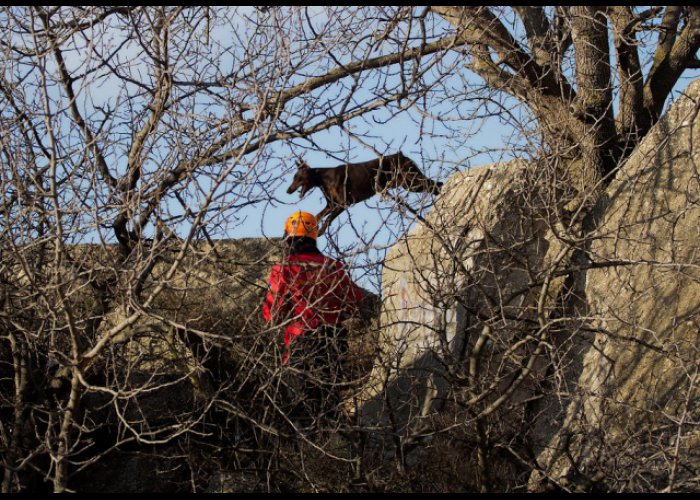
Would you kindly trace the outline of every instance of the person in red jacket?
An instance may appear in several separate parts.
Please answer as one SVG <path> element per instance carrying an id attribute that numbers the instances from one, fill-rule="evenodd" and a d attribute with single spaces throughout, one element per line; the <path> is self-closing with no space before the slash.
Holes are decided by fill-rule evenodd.
<path id="1" fill-rule="evenodd" d="M 357 313 L 362 300 L 362 291 L 349 277 L 340 262 L 324 255 L 317 248 L 318 227 L 316 218 L 310 213 L 296 212 L 287 219 L 284 234 L 286 251 L 281 262 L 272 268 L 268 281 L 268 289 L 262 309 L 262 315 L 265 320 L 282 329 L 285 349 L 282 360 L 283 364 L 299 368 L 304 381 L 302 399 L 307 398 L 314 402 L 328 403 L 338 395 L 330 396 L 330 389 L 336 386 L 341 377 L 339 372 L 341 359 L 347 348 L 347 332 L 340 323 Z"/>
<path id="2" fill-rule="evenodd" d="M 322 254 L 317 247 L 318 226 L 316 219 L 312 214 L 300 211 L 293 214 L 286 220 L 284 237 L 288 252 L 280 263 L 272 268 L 268 281 L 268 290 L 263 307 L 262 315 L 265 320 L 284 327 L 285 363 L 289 359 L 291 344 L 299 337 L 305 335 L 321 335 L 329 332 L 325 327 L 338 327 L 340 323 L 358 311 L 362 298 L 362 293 L 359 287 L 353 283 L 344 270 L 341 263 Z"/>

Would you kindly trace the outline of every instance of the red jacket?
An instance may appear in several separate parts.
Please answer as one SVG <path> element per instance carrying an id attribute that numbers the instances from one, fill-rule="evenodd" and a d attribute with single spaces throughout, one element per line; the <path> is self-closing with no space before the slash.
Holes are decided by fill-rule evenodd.
<path id="1" fill-rule="evenodd" d="M 287 351 L 293 338 L 316 329 L 320 326 L 337 324 L 351 316 L 358 309 L 362 299 L 362 292 L 350 279 L 339 262 L 318 253 L 301 253 L 288 256 L 279 264 L 272 267 L 268 282 L 268 290 L 262 312 L 263 318 L 267 321 L 285 326 L 284 341 Z"/>

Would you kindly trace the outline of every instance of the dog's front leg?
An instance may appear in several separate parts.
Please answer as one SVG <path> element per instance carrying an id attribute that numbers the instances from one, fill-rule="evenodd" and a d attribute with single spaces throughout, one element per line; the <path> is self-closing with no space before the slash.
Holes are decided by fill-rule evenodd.
<path id="1" fill-rule="evenodd" d="M 329 201 L 323 210 L 319 212 L 316 216 L 317 221 L 319 222 L 328 214 L 332 211 L 331 203 Z M 322 235 L 325 230 L 326 229 L 328 224 L 325 223 L 320 227 L 318 235 Z"/>
<path id="2" fill-rule="evenodd" d="M 332 208 L 331 203 L 328 203 L 325 208 L 320 211 L 316 216 L 317 221 L 321 221 L 322 218 L 332 211 Z"/>
<path id="3" fill-rule="evenodd" d="M 326 230 L 332 221 L 346 209 L 344 207 L 340 207 L 330 208 L 330 205 L 323 210 L 317 215 L 317 220 L 321 219 L 322 215 L 328 214 L 321 227 L 319 230 L 319 236 L 325 233 Z"/>

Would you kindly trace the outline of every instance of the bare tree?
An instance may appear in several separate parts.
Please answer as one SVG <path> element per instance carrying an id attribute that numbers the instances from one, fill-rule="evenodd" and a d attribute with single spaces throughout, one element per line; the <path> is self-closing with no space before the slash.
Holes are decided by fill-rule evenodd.
<path id="1" fill-rule="evenodd" d="M 523 238 L 552 227 L 568 245 L 547 269 L 528 270 L 541 298 L 549 295 L 549 284 L 587 265 L 585 233 L 596 228 L 588 211 L 622 164 L 659 119 L 673 89 L 686 70 L 697 67 L 700 13 L 696 7 L 292 7 L 294 8 L 132 7 L 5 7 L 0 15 L 3 30 L 0 120 L 2 126 L 0 312 L 0 445 L 3 492 L 36 489 L 45 480 L 55 492 L 70 491 L 82 473 L 129 446 L 172 446 L 171 456 L 186 456 L 189 489 L 205 489 L 213 465 L 192 450 L 200 449 L 255 479 L 251 488 L 380 488 L 386 468 L 382 452 L 369 445 L 374 429 L 338 414 L 310 436 L 290 418 L 296 395 L 273 339 L 277 333 L 256 321 L 261 290 L 254 284 L 277 255 L 275 243 L 239 255 L 221 240 L 237 237 L 251 211 L 274 205 L 296 158 L 311 150 L 343 163 L 359 155 L 379 156 L 404 148 L 441 178 L 485 158 L 533 160 L 517 194 L 531 210 L 521 216 L 542 222 Z M 413 473 L 402 454 L 412 446 L 428 446 L 418 436 L 460 428 L 465 444 L 476 438 L 479 480 L 463 488 L 490 489 L 488 456 L 500 448 L 516 456 L 522 449 L 496 434 L 501 412 L 524 381 L 547 385 L 535 375 L 561 366 L 536 367 L 554 326 L 562 337 L 573 335 L 570 322 L 554 317 L 541 299 L 534 315 L 503 300 L 473 312 L 467 358 L 441 353 L 458 418 L 403 439 L 397 426 L 383 428 L 396 444 L 395 488 L 412 488 Z M 344 234 L 331 225 L 327 247 L 347 256 L 376 290 L 385 246 L 375 242 L 378 231 L 349 215 Z M 403 235 L 415 220 L 423 220 L 432 199 L 388 192 L 374 207 L 391 240 Z M 471 142 L 483 121 L 492 119 L 512 130 L 512 142 L 492 148 Z M 431 290 L 445 302 L 472 309 L 469 294 L 499 287 L 488 279 L 468 293 Z M 162 413 L 150 397 L 174 389 L 183 397 Z M 368 364 L 364 357 L 348 368 L 353 389 L 366 379 Z M 505 248 L 517 257 L 519 242 L 498 241 L 489 248 L 497 263 Z M 508 360 L 495 373 L 480 352 L 489 342 L 499 346 L 487 356 Z M 511 317 L 529 321 L 534 329 L 520 332 L 522 342 L 514 346 Z M 391 137 L 399 117 L 416 125 L 401 138 Z M 451 482 L 437 477 L 414 487 L 440 489 Z M 328 437 L 341 429 L 350 438 L 341 445 Z M 329 459 L 341 466 L 331 475 L 322 465 Z M 566 342 L 562 342 L 560 364 L 568 365 Z M 350 248 L 340 235 L 350 233 L 357 244 Z M 453 248 L 455 263 L 467 247 Z"/>

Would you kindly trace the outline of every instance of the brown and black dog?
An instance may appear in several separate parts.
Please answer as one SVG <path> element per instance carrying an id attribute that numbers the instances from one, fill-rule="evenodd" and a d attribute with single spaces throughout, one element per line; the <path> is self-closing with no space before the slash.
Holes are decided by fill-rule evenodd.
<path id="1" fill-rule="evenodd" d="M 351 205 L 368 199 L 375 194 L 394 188 L 402 188 L 412 192 L 427 192 L 438 194 L 443 184 L 427 178 L 411 159 L 399 152 L 393 155 L 380 157 L 370 161 L 355 163 L 348 163 L 330 168 L 313 168 L 308 166 L 305 161 L 300 162 L 292 182 L 287 191 L 288 195 L 301 188 L 300 197 L 304 197 L 307 192 L 317 186 L 321 189 L 327 201 L 327 206 L 316 216 L 319 221 L 327 215 L 318 233 L 323 234 L 332 221 L 344 210 Z"/>

